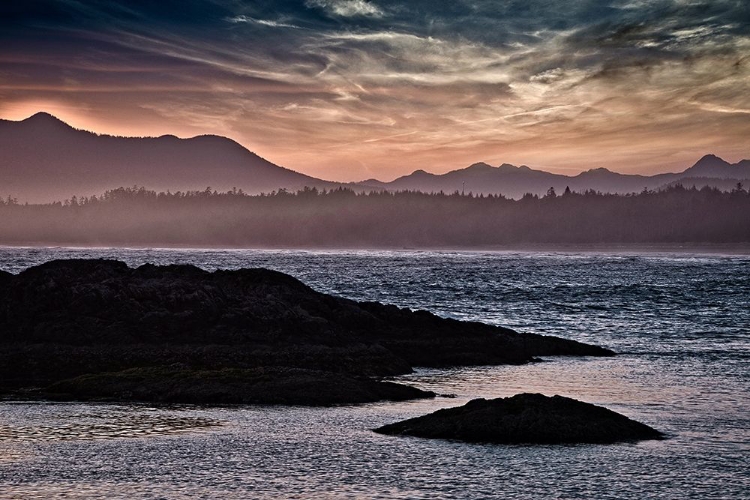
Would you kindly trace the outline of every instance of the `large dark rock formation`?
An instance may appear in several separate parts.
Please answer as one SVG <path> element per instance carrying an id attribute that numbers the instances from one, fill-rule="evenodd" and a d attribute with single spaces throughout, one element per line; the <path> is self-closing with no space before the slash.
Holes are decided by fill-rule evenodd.
<path id="1" fill-rule="evenodd" d="M 263 269 L 207 272 L 192 266 L 178 265 L 159 267 L 147 264 L 134 270 L 121 262 L 102 260 L 53 261 L 27 270 L 15 276 L 0 275 L 0 391 L 43 386 L 82 375 L 181 364 L 190 370 L 211 371 L 226 369 L 251 370 L 260 367 L 276 367 L 342 374 L 359 381 L 364 376 L 386 376 L 410 372 L 412 366 L 525 363 L 540 355 L 612 355 L 610 350 L 553 337 L 517 333 L 507 329 L 482 324 L 443 319 L 429 313 L 368 302 L 361 303 L 316 292 L 288 275 Z"/>
<path id="2" fill-rule="evenodd" d="M 517 444 L 609 443 L 664 438 L 660 432 L 644 424 L 632 420 L 608 409 L 562 396 L 549 397 L 539 394 L 519 394 L 512 397 L 489 400 L 481 399 L 472 400 L 464 406 L 440 410 L 430 414 L 377 428 L 375 432 L 390 435 L 403 435 L 427 438 L 449 439 L 480 443 Z"/>

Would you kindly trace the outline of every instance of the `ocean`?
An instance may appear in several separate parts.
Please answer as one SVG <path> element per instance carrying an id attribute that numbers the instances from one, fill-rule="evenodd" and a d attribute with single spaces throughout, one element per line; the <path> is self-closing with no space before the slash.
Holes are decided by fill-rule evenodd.
<path id="1" fill-rule="evenodd" d="M 358 300 L 373 300 L 432 312 L 445 317 L 496 324 L 527 332 L 548 334 L 605 346 L 619 353 L 615 358 L 545 358 L 545 362 L 516 366 L 422 369 L 394 379 L 455 398 L 323 408 L 243 406 L 229 407 L 166 406 L 0 401 L 0 498 L 594 498 L 598 499 L 663 498 L 750 498 L 750 255 L 685 252 L 552 252 L 334 251 L 17 248 L 0 248 L 0 269 L 15 272 L 57 258 L 114 258 L 132 265 L 190 263 L 209 270 L 261 266 L 289 273 L 320 291 Z M 478 399 L 508 396 L 521 392 L 559 394 L 610 408 L 667 433 L 667 440 L 612 445 L 502 446 L 384 436 L 371 432 L 374 427 Z"/>

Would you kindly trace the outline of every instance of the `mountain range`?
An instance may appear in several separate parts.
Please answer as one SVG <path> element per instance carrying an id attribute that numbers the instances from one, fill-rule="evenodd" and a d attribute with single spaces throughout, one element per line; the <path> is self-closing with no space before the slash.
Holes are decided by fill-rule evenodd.
<path id="1" fill-rule="evenodd" d="M 624 194 L 656 189 L 679 183 L 688 186 L 702 187 L 706 185 L 730 190 L 737 182 L 750 180 L 750 160 L 743 160 L 733 165 L 716 156 L 709 154 L 681 173 L 667 173 L 651 176 L 622 174 L 603 168 L 592 169 L 573 176 L 569 176 L 532 169 L 527 166 L 515 166 L 507 163 L 494 167 L 485 163 L 477 163 L 465 168 L 438 175 L 419 170 L 388 183 L 371 180 L 360 183 L 373 189 L 402 190 L 415 190 L 427 192 L 450 192 L 460 191 L 477 194 L 501 194 L 507 197 L 519 198 L 528 193 L 543 195 L 552 187 L 559 195 L 567 188 L 577 192 L 592 190 L 608 193 Z"/>
<path id="2" fill-rule="evenodd" d="M 107 136 L 76 129 L 47 113 L 38 113 L 22 121 L 0 120 L 0 195 L 12 195 L 22 201 L 35 202 L 47 202 L 66 199 L 73 195 L 82 196 L 98 195 L 109 189 L 136 185 L 159 191 L 173 191 L 202 190 L 209 186 L 220 191 L 230 190 L 235 187 L 249 193 L 269 192 L 283 187 L 290 190 L 297 190 L 309 186 L 324 187 L 336 185 L 276 165 L 255 154 L 231 139 L 213 135 L 206 135 L 185 139 L 169 135 L 139 138 Z"/>
<path id="3" fill-rule="evenodd" d="M 478 194 L 499 194 L 517 199 L 526 193 L 545 194 L 551 187 L 560 194 L 568 187 L 574 191 L 592 190 L 620 194 L 664 187 L 678 183 L 700 187 L 706 185 L 729 189 L 739 182 L 750 184 L 750 159 L 731 164 L 714 155 L 707 155 L 683 172 L 649 176 L 621 174 L 602 168 L 592 169 L 573 176 L 556 174 L 523 166 L 504 164 L 494 167 L 485 163 L 479 163 L 443 174 L 434 174 L 419 170 L 387 183 L 372 179 L 358 183 L 343 184 L 319 179 L 275 165 L 228 138 L 212 135 L 181 139 L 171 135 L 138 138 L 103 135 L 76 129 L 49 114 L 41 112 L 21 121 L 0 120 L 0 195 L 11 195 L 23 202 L 47 202 L 66 199 L 73 195 L 88 196 L 118 187 L 136 185 L 159 191 L 204 190 L 207 186 L 220 191 L 237 188 L 251 194 L 283 189 L 295 191 L 307 186 L 324 190 L 344 186 L 360 191 L 373 190 L 440 192 L 451 193 L 457 191 Z"/>

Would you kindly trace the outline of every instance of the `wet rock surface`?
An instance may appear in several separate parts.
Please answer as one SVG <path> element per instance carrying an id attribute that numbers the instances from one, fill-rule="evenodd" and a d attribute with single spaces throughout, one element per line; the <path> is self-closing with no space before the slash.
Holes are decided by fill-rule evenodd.
<path id="1" fill-rule="evenodd" d="M 415 366 L 442 366 L 527 363 L 540 355 L 613 355 L 610 350 L 559 338 L 527 334 L 488 325 L 440 318 L 430 313 L 370 302 L 358 302 L 317 292 L 290 276 L 265 269 L 208 272 L 188 265 L 127 267 L 123 262 L 107 260 L 63 260 L 30 268 L 15 276 L 0 272 L 0 392 L 6 392 L 27 388 L 43 388 L 73 377 L 139 368 L 169 367 L 177 363 L 192 371 L 247 370 L 262 368 L 296 369 L 333 374 L 355 380 L 407 373 Z"/>
<path id="2" fill-rule="evenodd" d="M 523 393 L 511 397 L 488 400 L 482 399 L 472 400 L 464 406 L 439 410 L 427 415 L 384 426 L 374 430 L 381 434 L 455 440 L 477 443 L 518 444 L 559 444 L 592 443 L 606 444 L 624 441 L 659 439 L 664 437 L 659 431 L 605 408 L 566 397 Z"/>

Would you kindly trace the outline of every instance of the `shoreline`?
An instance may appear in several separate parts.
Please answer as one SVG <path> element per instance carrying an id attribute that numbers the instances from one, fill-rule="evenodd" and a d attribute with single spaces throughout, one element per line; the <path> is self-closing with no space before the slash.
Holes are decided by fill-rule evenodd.
<path id="1" fill-rule="evenodd" d="M 144 251 L 184 251 L 207 252 L 216 251 L 239 252 L 247 251 L 270 252 L 358 253 L 385 252 L 409 254 L 426 252 L 445 253 L 489 254 L 518 253 L 621 254 L 681 254 L 750 256 L 750 242 L 725 244 L 718 243 L 676 244 L 597 244 L 593 245 L 573 244 L 527 245 L 475 247 L 437 246 L 418 247 L 376 246 L 267 246 L 238 246 L 222 245 L 216 246 L 194 245 L 169 245 L 158 243 L 151 245 L 111 245 L 103 244 L 85 245 L 69 243 L 56 244 L 32 242 L 16 243 L 0 243 L 0 250 L 26 249 L 31 250 L 41 249 L 54 250 L 121 250 Z"/>

